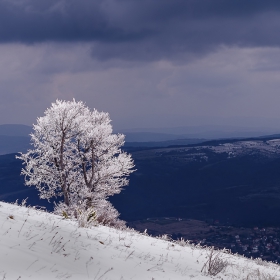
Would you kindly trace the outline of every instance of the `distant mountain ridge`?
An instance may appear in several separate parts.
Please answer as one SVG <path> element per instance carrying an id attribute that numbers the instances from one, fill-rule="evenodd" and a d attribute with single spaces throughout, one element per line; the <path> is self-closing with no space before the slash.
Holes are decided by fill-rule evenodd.
<path id="1" fill-rule="evenodd" d="M 0 135 L 0 155 L 8 154 L 12 153 L 25 152 L 31 147 L 30 142 L 30 137 L 22 136 L 12 136 Z"/>
<path id="2" fill-rule="evenodd" d="M 270 136 L 261 136 L 260 132 L 252 131 L 242 131 L 236 134 L 228 129 L 229 130 L 224 132 L 212 130 L 220 127 L 213 127 L 205 126 L 203 127 L 189 127 L 190 131 L 188 132 L 186 127 L 170 129 L 166 128 L 169 133 L 165 133 L 158 129 L 153 132 L 151 131 L 139 131 L 136 129 L 118 131 L 125 134 L 125 148 L 130 147 L 162 147 L 186 145 L 195 145 L 201 143 L 206 143 L 210 141 L 218 141 L 213 139 L 223 138 L 229 141 L 229 139 L 243 139 L 249 137 L 253 139 L 260 137 L 264 138 L 271 137 L 277 137 L 278 133 Z M 32 127 L 27 125 L 17 124 L 4 124 L 0 126 L 0 155 L 21 152 L 26 152 L 30 147 L 30 134 L 32 131 Z M 201 131 L 205 128 L 205 132 Z M 209 137 L 210 134 L 214 137 Z"/>
<path id="3" fill-rule="evenodd" d="M 123 148 L 132 154 L 137 170 L 130 177 L 130 184 L 124 191 L 109 199 L 120 212 L 123 220 L 130 221 L 144 219 L 151 217 L 163 217 L 167 216 L 205 220 L 219 220 L 224 223 L 248 226 L 256 225 L 261 226 L 280 225 L 280 218 L 278 214 L 280 210 L 280 138 L 270 138 L 223 140 L 210 141 L 195 145 L 152 148 L 154 147 Z M 30 205 L 38 205 L 47 206 L 51 211 L 52 205 L 43 200 L 39 200 L 37 192 L 34 188 L 28 188 L 24 186 L 24 177 L 19 175 L 23 163 L 16 159 L 14 154 L 0 156 L 0 199 L 7 201 L 21 200 L 28 197 Z"/>
<path id="4" fill-rule="evenodd" d="M 198 126 L 191 126 L 169 127 L 165 127 L 143 128 L 125 129 L 118 131 L 127 135 L 137 133 L 146 133 L 159 134 L 172 135 L 176 137 L 172 139 L 161 139 L 164 140 L 170 140 L 186 138 L 203 138 L 207 139 L 228 138 L 243 137 L 241 138 L 254 137 L 258 137 L 263 135 L 267 135 L 278 134 L 280 131 L 279 129 L 268 127 L 250 127 L 223 125 L 202 125 Z M 152 139 L 147 141 L 153 141 Z"/>
<path id="5" fill-rule="evenodd" d="M 30 126 L 19 124 L 3 124 L 1 125 L 0 126 L 0 135 L 11 136 L 22 136 L 29 137 L 29 135 L 32 131 L 32 127 Z"/>
<path id="6" fill-rule="evenodd" d="M 159 128 L 127 129 L 123 129 L 114 131 L 114 133 L 122 133 L 126 135 L 126 142 L 140 142 L 163 141 L 191 138 L 203 138 L 207 139 L 224 138 L 228 138 L 241 137 L 245 138 L 250 137 L 259 137 L 263 135 L 272 135 L 280 133 L 280 130 L 278 131 L 274 129 L 266 128 L 246 128 L 242 127 L 222 126 L 188 126 L 184 127 L 164 128 Z M 32 126 L 25 125 L 21 124 L 2 124 L 0 127 L 0 135 L 13 136 L 28 136 L 32 131 Z"/>
<path id="7" fill-rule="evenodd" d="M 12 153 L 25 152 L 30 148 L 30 138 L 29 134 L 31 133 L 32 129 L 32 127 L 30 126 L 18 124 L 2 124 L 4 125 L 0 125 L 0 155 L 8 154 Z"/>

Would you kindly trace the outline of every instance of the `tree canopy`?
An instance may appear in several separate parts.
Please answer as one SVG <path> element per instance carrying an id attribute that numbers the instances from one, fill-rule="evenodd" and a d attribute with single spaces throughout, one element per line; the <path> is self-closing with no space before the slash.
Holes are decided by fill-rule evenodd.
<path id="1" fill-rule="evenodd" d="M 69 215 L 77 216 L 78 212 L 94 209 L 96 215 L 108 219 L 105 213 L 109 213 L 116 218 L 119 214 L 106 199 L 110 196 L 120 193 L 123 187 L 129 184 L 128 176 L 133 170 L 134 164 L 131 156 L 120 149 L 124 142 L 124 134 L 113 134 L 111 121 L 108 113 L 91 110 L 82 102 L 57 100 L 45 112 L 44 116 L 38 118 L 31 135 L 31 143 L 34 147 L 24 154 L 22 153 L 18 158 L 22 160 L 25 166 L 20 173 L 25 176 L 25 182 L 27 186 L 35 185 L 40 194 L 40 198 L 47 199 L 63 195 L 64 201 L 56 205 L 55 211 L 59 212 L 63 211 Z"/>

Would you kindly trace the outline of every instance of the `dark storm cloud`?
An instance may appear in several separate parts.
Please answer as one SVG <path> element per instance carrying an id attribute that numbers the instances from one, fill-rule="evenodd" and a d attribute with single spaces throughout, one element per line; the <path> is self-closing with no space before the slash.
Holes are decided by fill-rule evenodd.
<path id="1" fill-rule="evenodd" d="M 92 56 L 102 59 L 118 58 L 132 60 L 156 60 L 162 58 L 178 57 L 184 54 L 199 54 L 211 51 L 220 45 L 251 46 L 280 46 L 280 1 L 246 0 L 227 1 L 223 0 L 98 0 L 72 0 L 58 1 L 50 0 L 46 1 L 40 0 L 0 0 L 0 42 L 17 42 L 32 43 L 48 41 L 66 41 L 70 42 L 85 41 L 93 42 L 94 46 L 92 52 Z"/>
<path id="2" fill-rule="evenodd" d="M 137 31 L 128 33 L 124 28 L 121 28 L 117 25 L 110 25 L 106 11 L 103 7 L 102 1 L 93 1 L 89 0 L 75 1 L 70 0 L 64 1 L 40 1 L 36 0 L 14 1 L 2 1 L 0 3 L 0 41 L 5 42 L 12 42 L 16 41 L 30 43 L 48 41 L 89 41 L 93 40 L 102 41 L 118 41 L 138 38 L 144 36 L 143 31 Z M 146 31 L 144 33 L 150 33 Z"/>

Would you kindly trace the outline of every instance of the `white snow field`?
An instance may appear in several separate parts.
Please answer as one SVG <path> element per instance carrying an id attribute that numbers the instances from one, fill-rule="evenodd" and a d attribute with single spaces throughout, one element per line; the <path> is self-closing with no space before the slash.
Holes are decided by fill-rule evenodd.
<path id="1" fill-rule="evenodd" d="M 128 279 L 157 280 L 168 279 L 172 280 L 181 279 L 244 279 L 265 280 L 280 279 L 280 267 L 275 264 L 252 260 L 219 251 L 212 251 L 212 259 L 209 263 L 210 248 L 200 248 L 183 242 L 179 244 L 151 237 L 128 230 L 124 231 L 102 226 L 98 226 L 91 228 L 78 228 L 75 221 L 65 220 L 58 216 L 38 210 L 0 202 L 0 279 L 10 280 L 37 279 L 63 279 L 124 280 Z"/>

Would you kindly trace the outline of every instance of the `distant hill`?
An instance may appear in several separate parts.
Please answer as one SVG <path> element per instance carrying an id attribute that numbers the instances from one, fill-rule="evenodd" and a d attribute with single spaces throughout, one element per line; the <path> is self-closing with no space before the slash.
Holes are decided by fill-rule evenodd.
<path id="1" fill-rule="evenodd" d="M 168 216 L 206 220 L 218 220 L 224 223 L 243 225 L 280 225 L 280 218 L 278 214 L 280 210 L 280 140 L 274 137 L 262 138 L 249 139 L 233 139 L 210 141 L 195 145 L 166 147 L 162 148 L 141 148 L 129 149 L 135 162 L 137 171 L 130 176 L 130 185 L 122 192 L 111 199 L 113 203 L 122 214 L 122 218 L 126 220 L 143 219 L 150 217 L 164 217 Z"/>
<path id="2" fill-rule="evenodd" d="M 168 134 L 162 133 L 142 132 L 125 132 L 125 138 L 126 142 L 141 142 L 166 141 L 178 139 L 186 137 L 183 135 Z"/>
<path id="3" fill-rule="evenodd" d="M 23 136 L 28 137 L 32 130 L 32 127 L 30 126 L 19 124 L 2 124 L 4 125 L 0 125 L 0 135 L 11 136 Z"/>
<path id="4" fill-rule="evenodd" d="M 118 195 L 113 196 L 110 200 L 121 213 L 121 218 L 127 221 L 132 221 L 154 217 L 164 217 L 168 216 L 204 220 L 218 220 L 223 223 L 247 226 L 265 226 L 269 225 L 280 226 L 280 138 L 259 138 L 255 139 L 218 140 L 194 145 L 157 148 L 138 148 L 126 149 L 131 153 L 135 163 L 137 171 L 130 176 L 130 184 Z M 41 205 L 53 207 L 44 200 L 39 200 L 37 191 L 33 188 L 24 187 L 23 176 L 19 176 L 22 165 L 20 160 L 15 159 L 15 154 L 0 156 L 0 200 L 9 201 L 21 200 L 27 197 L 32 205 Z"/>
<path id="5" fill-rule="evenodd" d="M 206 141 L 206 139 L 197 139 L 193 138 L 195 139 L 178 139 L 166 141 L 158 141 L 140 142 L 125 142 L 124 147 L 166 147 L 174 145 L 186 145 L 202 143 Z"/>
<path id="6" fill-rule="evenodd" d="M 0 155 L 8 154 L 18 152 L 25 152 L 31 147 L 30 142 L 30 137 L 20 136 L 10 136 L 0 135 Z"/>
<path id="7" fill-rule="evenodd" d="M 215 135 L 221 138 L 222 134 L 227 140 L 235 134 L 231 133 L 222 133 L 212 134 L 213 137 L 207 138 L 203 137 L 206 135 L 211 135 L 206 130 L 206 134 L 201 133 L 200 128 L 196 128 L 190 127 L 189 133 L 187 133 L 187 128 L 185 127 L 175 129 L 169 133 L 154 132 L 148 131 L 149 132 L 133 131 L 122 132 L 125 134 L 125 147 L 163 147 L 183 145 L 197 144 L 202 143 L 206 141 L 218 141 L 210 139 L 215 139 Z M 0 126 L 0 155 L 11 153 L 21 152 L 25 152 L 30 146 L 30 136 L 29 136 L 32 131 L 32 127 L 30 126 L 18 124 L 5 124 Z M 247 135 L 253 136 L 260 134 L 256 132 L 249 132 L 247 133 L 243 132 L 240 135 L 240 137 Z M 178 129 L 182 129 L 182 133 L 180 134 L 180 130 Z M 272 135 L 273 137 L 277 137 L 277 135 Z M 209 129 L 207 126 L 205 129 Z"/>
<path id="8" fill-rule="evenodd" d="M 0 155 L 19 152 L 26 152 L 29 147 L 30 149 L 30 138 L 29 134 L 31 133 L 32 129 L 32 127 L 30 126 L 18 124 L 3 124 L 5 125 L 0 125 Z"/>
<path id="9" fill-rule="evenodd" d="M 258 137 L 263 135 L 267 135 L 279 133 L 279 129 L 272 128 L 268 127 L 247 127 L 224 125 L 205 125 L 201 126 L 191 126 L 169 127 L 139 128 L 129 129 L 125 129 L 118 131 L 127 135 L 127 136 L 137 136 L 139 140 L 141 135 L 144 137 L 153 137 L 153 135 L 156 137 L 160 137 L 162 134 L 162 138 L 158 139 L 152 139 L 140 140 L 143 141 L 164 141 L 178 139 L 202 138 L 206 139 L 229 138 L 241 137 L 243 138 L 254 137 Z M 134 139 L 130 140 L 130 137 L 126 141 L 130 142 L 139 141 Z"/>
<path id="10" fill-rule="evenodd" d="M 125 147 L 166 147 L 172 145 L 182 145 L 195 144 L 200 143 L 205 141 L 205 139 L 184 139 L 184 135 L 167 134 L 163 133 L 141 132 L 129 132 L 124 134 L 126 135 L 125 142 Z M 30 136 L 29 136 L 32 131 L 32 127 L 31 126 L 16 124 L 5 124 L 0 126 L 0 155 L 9 154 L 9 153 L 26 152 L 30 147 Z"/>

